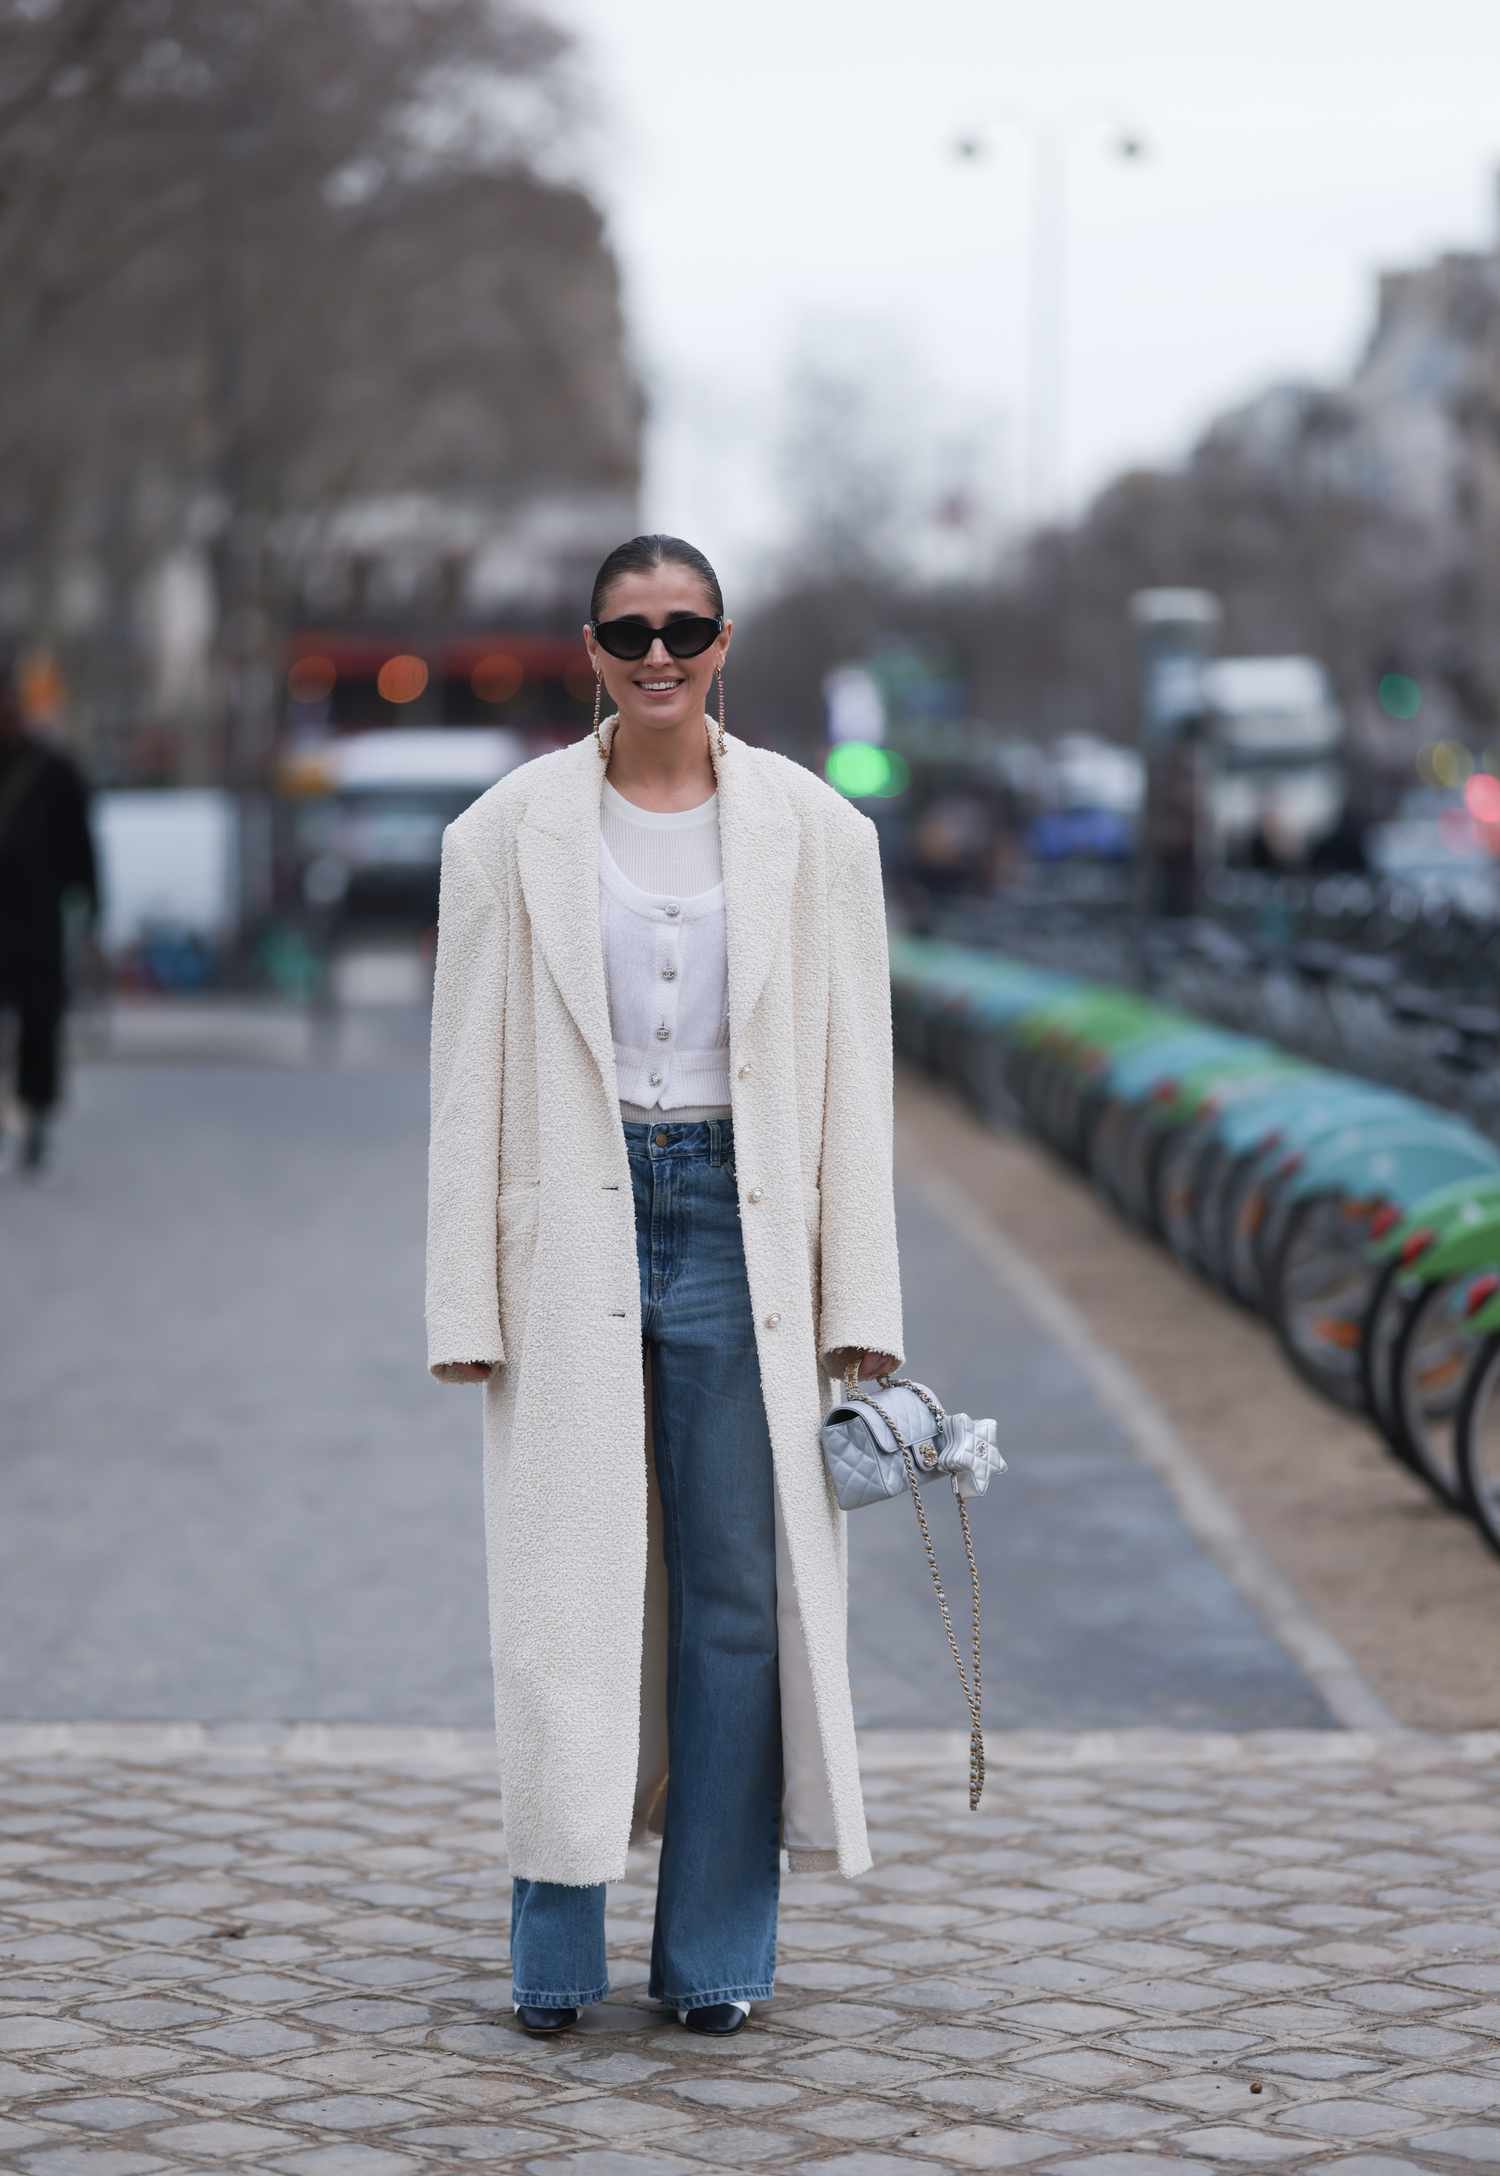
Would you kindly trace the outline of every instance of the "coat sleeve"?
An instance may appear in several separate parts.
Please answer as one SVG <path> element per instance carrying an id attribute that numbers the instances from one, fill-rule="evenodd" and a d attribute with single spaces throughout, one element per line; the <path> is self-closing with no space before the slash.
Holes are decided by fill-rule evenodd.
<path id="1" fill-rule="evenodd" d="M 53 847 L 53 877 L 60 890 L 76 890 L 82 897 L 90 925 L 97 925 L 101 914 L 99 873 L 90 823 L 90 794 L 84 775 L 70 760 L 61 765 L 58 780 L 57 821 Z"/>
<path id="2" fill-rule="evenodd" d="M 508 919 L 503 896 L 450 826 L 443 834 L 430 1053 L 430 1113 L 426 1257 L 426 1319 L 429 1371 L 440 1381 L 460 1380 L 449 1371 L 456 1365 L 478 1362 L 494 1369 L 505 1362 L 499 1323 L 496 1214 Z"/>
<path id="3" fill-rule="evenodd" d="M 839 1375 L 839 1348 L 880 1351 L 905 1360 L 893 1185 L 893 1083 L 892 1022 L 886 920 L 877 831 L 868 818 L 830 887 L 830 988 L 821 1163 L 821 1299 L 818 1350 L 826 1374 Z"/>

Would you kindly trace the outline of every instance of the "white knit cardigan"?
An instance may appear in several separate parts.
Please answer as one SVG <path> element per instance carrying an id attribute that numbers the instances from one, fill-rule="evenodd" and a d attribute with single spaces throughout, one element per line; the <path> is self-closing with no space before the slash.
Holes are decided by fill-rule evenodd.
<path id="1" fill-rule="evenodd" d="M 716 795 L 690 810 L 664 812 L 644 810 L 625 800 L 605 780 L 600 842 L 600 927 L 622 1113 L 627 1117 L 699 1115 L 731 1108 L 726 929 Z"/>

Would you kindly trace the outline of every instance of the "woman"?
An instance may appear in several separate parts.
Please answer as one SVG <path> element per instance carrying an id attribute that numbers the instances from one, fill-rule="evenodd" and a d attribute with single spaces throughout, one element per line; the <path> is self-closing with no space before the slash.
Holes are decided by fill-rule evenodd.
<path id="1" fill-rule="evenodd" d="M 823 1472 L 817 1432 L 848 1357 L 866 1377 L 900 1364 L 903 1338 L 892 1187 L 890 996 L 877 834 L 871 821 L 807 769 L 724 730 L 722 669 L 732 633 L 712 566 L 682 539 L 643 535 L 615 549 L 600 568 L 583 637 L 597 683 L 593 734 L 517 767 L 444 832 L 433 1014 L 427 1282 L 429 1370 L 442 1381 L 484 1382 L 484 1498 L 497 1737 L 512 1894 L 513 2004 L 523 2028 L 557 2031 L 606 1993 L 604 1885 L 625 1877 L 628 1845 L 657 1830 L 662 1844 L 649 1990 L 692 2031 L 731 2033 L 773 1985 L 780 1864 L 857 1874 L 869 1866 L 847 1670 L 845 1523 Z"/>

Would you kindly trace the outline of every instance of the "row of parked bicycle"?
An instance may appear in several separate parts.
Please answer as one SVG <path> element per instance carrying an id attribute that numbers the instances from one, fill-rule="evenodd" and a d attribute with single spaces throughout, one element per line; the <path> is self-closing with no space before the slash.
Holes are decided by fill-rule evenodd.
<path id="1" fill-rule="evenodd" d="M 1133 897 L 1116 873 L 1080 870 L 1061 878 L 1031 874 L 1023 884 L 925 916 L 923 933 L 1113 987 L 1131 987 L 1237 1033 L 1265 1036 L 1315 1062 L 1393 1086 L 1463 1114 L 1482 1130 L 1500 1132 L 1500 1010 L 1476 979 L 1476 964 L 1493 949 L 1498 923 L 1459 902 L 1347 876 L 1298 881 L 1249 874 L 1220 874 L 1194 916 L 1163 919 L 1143 930 Z"/>
<path id="2" fill-rule="evenodd" d="M 1266 1316 L 1298 1375 L 1333 1402 L 1368 1419 L 1391 1453 L 1500 1550 L 1500 1146 L 1461 1115 L 1126 992 L 957 945 L 897 936 L 890 946 L 896 1041 L 905 1056 L 956 1085 L 987 1119 L 1024 1117 L 1058 1152 L 1087 1173 L 1122 1215 L 1236 1302 Z"/>

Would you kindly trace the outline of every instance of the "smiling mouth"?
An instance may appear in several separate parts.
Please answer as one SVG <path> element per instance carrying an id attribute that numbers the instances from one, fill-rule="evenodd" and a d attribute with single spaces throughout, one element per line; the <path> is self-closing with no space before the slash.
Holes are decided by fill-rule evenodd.
<path id="1" fill-rule="evenodd" d="M 665 692 L 685 684 L 681 678 L 663 680 L 638 680 L 635 684 L 644 690 L 655 692 Z"/>

